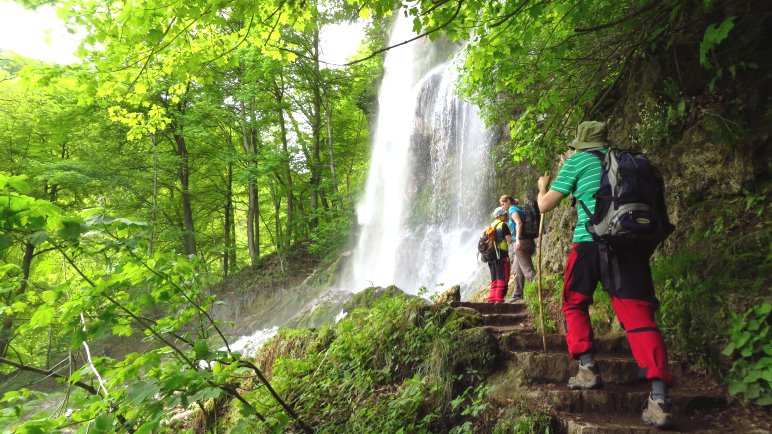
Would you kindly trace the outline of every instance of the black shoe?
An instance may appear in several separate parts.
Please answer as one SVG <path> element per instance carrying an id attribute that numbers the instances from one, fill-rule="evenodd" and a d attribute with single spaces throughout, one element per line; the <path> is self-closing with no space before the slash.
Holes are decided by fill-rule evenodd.
<path id="1" fill-rule="evenodd" d="M 522 295 L 518 295 L 516 294 L 512 296 L 512 298 L 508 301 L 511 303 L 519 302 L 520 301 L 524 299 Z"/>

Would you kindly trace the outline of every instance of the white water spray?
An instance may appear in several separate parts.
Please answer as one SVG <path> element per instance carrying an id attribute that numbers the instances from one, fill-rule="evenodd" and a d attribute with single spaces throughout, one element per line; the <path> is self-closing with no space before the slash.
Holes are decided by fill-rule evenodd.
<path id="1" fill-rule="evenodd" d="M 379 109 L 365 194 L 357 208 L 360 236 L 341 286 L 355 292 L 371 285 L 382 286 L 393 284 L 410 293 L 416 294 L 420 287 L 426 287 L 430 294 L 441 289 L 442 285 L 466 284 L 484 268 L 476 258 L 476 241 L 494 204 L 491 198 L 492 169 L 489 156 L 493 134 L 484 127 L 475 107 L 454 95 L 456 65 L 442 58 L 436 44 L 424 39 L 392 49 L 386 55 L 384 66 L 385 71 L 379 94 Z M 413 37 L 411 21 L 401 16 L 396 19 L 390 40 L 390 46 Z"/>

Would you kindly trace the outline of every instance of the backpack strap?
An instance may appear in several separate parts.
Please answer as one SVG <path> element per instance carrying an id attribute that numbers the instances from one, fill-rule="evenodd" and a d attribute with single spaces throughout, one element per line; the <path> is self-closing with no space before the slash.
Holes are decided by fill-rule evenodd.
<path id="1" fill-rule="evenodd" d="M 610 296 L 621 290 L 621 275 L 619 269 L 619 265 L 617 257 L 611 246 L 605 243 L 597 243 L 599 247 L 599 253 L 601 278 L 604 286 L 608 285 L 608 289 Z"/>
<path id="2" fill-rule="evenodd" d="M 584 151 L 596 156 L 600 160 L 603 172 L 603 166 L 605 163 L 607 155 L 615 149 L 613 148 L 608 150 L 605 156 L 599 149 L 601 148 L 594 148 Z M 579 203 L 586 214 L 594 225 L 599 223 L 596 218 L 583 201 L 578 201 L 574 196 L 572 206 L 575 206 L 577 202 Z M 609 182 L 616 182 L 616 176 L 614 175 L 613 181 L 611 178 L 611 171 L 609 171 Z M 614 197 L 616 197 L 616 192 L 613 192 Z"/>

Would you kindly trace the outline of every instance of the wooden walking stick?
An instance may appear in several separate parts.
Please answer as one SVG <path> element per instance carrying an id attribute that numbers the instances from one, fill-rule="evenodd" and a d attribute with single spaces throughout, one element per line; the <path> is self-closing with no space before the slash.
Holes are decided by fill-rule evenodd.
<path id="1" fill-rule="evenodd" d="M 540 213 L 540 220 L 538 232 L 538 282 L 537 286 L 539 307 L 539 312 L 542 332 L 543 350 L 546 354 L 547 350 L 546 335 L 543 307 L 542 294 L 542 238 L 545 215 L 544 213 Z M 549 171 L 545 172 L 545 176 L 549 177 L 550 173 Z"/>

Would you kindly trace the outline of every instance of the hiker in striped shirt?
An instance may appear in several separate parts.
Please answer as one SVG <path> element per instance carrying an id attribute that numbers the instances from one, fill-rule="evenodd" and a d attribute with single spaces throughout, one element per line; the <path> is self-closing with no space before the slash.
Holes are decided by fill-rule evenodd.
<path id="1" fill-rule="evenodd" d="M 673 425 L 667 397 L 667 387 L 673 380 L 668 365 L 668 357 L 663 338 L 654 319 L 654 313 L 660 304 L 655 296 L 649 263 L 649 257 L 654 248 L 616 249 L 610 254 L 615 255 L 621 281 L 616 290 L 609 280 L 608 274 L 601 271 L 609 269 L 611 261 L 602 264 L 600 251 L 604 246 L 594 240 L 584 225 L 590 218 L 581 206 L 577 206 L 578 220 L 573 236 L 573 244 L 565 268 L 562 311 L 566 322 L 566 338 L 569 354 L 579 361 L 578 375 L 569 379 L 568 388 L 577 390 L 602 388 L 603 383 L 594 359 L 593 333 L 588 309 L 593 302 L 593 294 L 598 282 L 602 282 L 604 288 L 609 294 L 614 312 L 626 332 L 632 353 L 638 364 L 642 375 L 651 383 L 652 390 L 642 415 L 643 421 L 658 428 L 665 428 Z M 585 204 L 592 214 L 595 210 L 595 194 L 600 186 L 602 170 L 600 159 L 586 150 L 596 149 L 605 155 L 609 146 L 606 124 L 589 120 L 579 125 L 576 138 L 568 146 L 578 151 L 566 160 L 553 183 L 549 186 L 550 176 L 542 176 L 538 182 L 538 204 L 542 214 L 551 211 L 569 194 L 577 201 Z"/>

